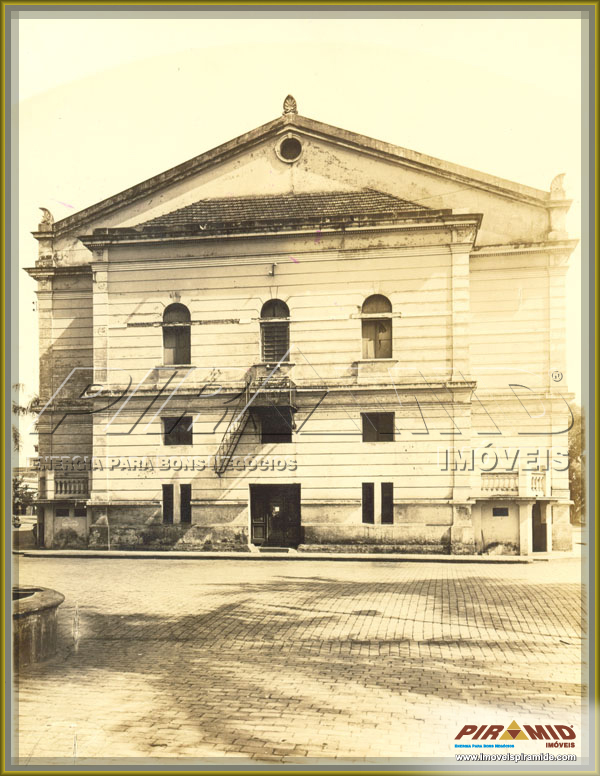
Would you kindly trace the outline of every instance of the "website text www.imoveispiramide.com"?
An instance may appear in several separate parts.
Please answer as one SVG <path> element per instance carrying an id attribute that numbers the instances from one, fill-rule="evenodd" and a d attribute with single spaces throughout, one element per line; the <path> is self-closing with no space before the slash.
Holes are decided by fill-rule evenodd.
<path id="1" fill-rule="evenodd" d="M 556 755 L 549 753 L 536 754 L 516 753 L 509 753 L 495 754 L 481 752 L 472 754 L 456 754 L 455 757 L 458 762 L 467 762 L 471 761 L 476 762 L 503 762 L 507 761 L 516 762 L 555 761 L 553 762 L 564 761 L 577 761 L 577 756 L 573 754 Z"/>

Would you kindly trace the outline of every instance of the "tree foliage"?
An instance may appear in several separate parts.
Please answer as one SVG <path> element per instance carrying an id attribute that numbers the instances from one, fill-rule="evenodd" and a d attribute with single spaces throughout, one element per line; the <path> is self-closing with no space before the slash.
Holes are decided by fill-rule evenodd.
<path id="1" fill-rule="evenodd" d="M 20 404 L 20 395 L 25 387 L 22 383 L 16 383 L 12 385 L 13 396 L 11 406 L 13 415 L 16 419 L 30 415 L 36 414 L 36 407 L 39 400 L 36 395 L 26 404 Z M 23 447 L 22 435 L 17 421 L 12 423 L 12 444 L 14 452 L 20 452 Z M 37 431 L 37 422 L 33 427 Z"/>
<path id="2" fill-rule="evenodd" d="M 569 482 L 571 498 L 574 503 L 571 506 L 571 523 L 583 523 L 585 519 L 585 438 L 584 419 L 582 409 L 579 405 L 571 405 L 574 421 L 568 436 L 569 451 Z"/>
<path id="3" fill-rule="evenodd" d="M 35 490 L 28 484 L 24 480 L 22 476 L 15 475 L 12 479 L 12 511 L 13 515 L 21 515 L 26 514 L 27 507 L 32 506 L 35 502 L 37 494 Z"/>

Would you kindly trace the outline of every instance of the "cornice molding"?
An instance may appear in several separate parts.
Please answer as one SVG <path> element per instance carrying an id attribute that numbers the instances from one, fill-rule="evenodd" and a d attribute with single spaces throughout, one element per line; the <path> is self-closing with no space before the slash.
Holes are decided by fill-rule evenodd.
<path id="1" fill-rule="evenodd" d="M 142 232 L 137 233 L 130 230 L 105 234 L 82 235 L 78 238 L 88 249 L 96 251 L 103 247 L 114 245 L 159 244 L 167 244 L 228 241 L 245 239 L 286 238 L 314 234 L 314 224 L 302 229 L 263 230 L 259 231 L 210 234 L 205 232 L 189 235 L 168 234 L 147 236 Z M 469 216 L 462 215 L 446 215 L 443 220 L 433 221 L 424 220 L 404 222 L 395 222 L 388 225 L 344 224 L 336 228 L 320 228 L 321 239 L 328 237 L 339 237 L 351 234 L 384 234 L 397 231 L 408 232 L 415 232 L 465 229 L 474 231 L 465 244 L 472 244 L 483 217 L 482 213 Z"/>
<path id="2" fill-rule="evenodd" d="M 90 263 L 85 264 L 69 265 L 57 265 L 50 267 L 46 266 L 23 268 L 34 280 L 46 280 L 51 279 L 56 276 L 91 275 L 92 271 Z"/>
<path id="3" fill-rule="evenodd" d="M 574 239 L 569 240 L 548 241 L 532 243 L 504 244 L 477 247 L 472 250 L 471 254 L 471 258 L 514 255 L 538 253 L 542 254 L 550 252 L 561 252 L 570 254 L 578 244 L 580 240 Z"/>

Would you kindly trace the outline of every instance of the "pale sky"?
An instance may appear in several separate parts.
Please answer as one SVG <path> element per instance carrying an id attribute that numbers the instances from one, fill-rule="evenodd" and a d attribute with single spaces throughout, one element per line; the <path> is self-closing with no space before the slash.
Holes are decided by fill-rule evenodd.
<path id="1" fill-rule="evenodd" d="M 548 191 L 553 176 L 565 172 L 567 193 L 574 201 L 567 224 L 571 237 L 580 237 L 581 25 L 577 19 L 357 19 L 291 18 L 209 19 L 190 9 L 189 18 L 20 19 L 18 26 L 19 63 L 18 126 L 19 154 L 19 265 L 34 266 L 38 245 L 31 235 L 40 220 L 39 205 L 49 208 L 57 220 L 202 153 L 280 115 L 285 94 L 295 95 L 301 115 Z M 33 311 L 33 281 L 21 271 L 19 281 L 21 367 L 19 377 L 31 393 L 37 392 L 37 317 Z M 576 249 L 569 272 L 568 387 L 580 396 L 580 251 Z"/>

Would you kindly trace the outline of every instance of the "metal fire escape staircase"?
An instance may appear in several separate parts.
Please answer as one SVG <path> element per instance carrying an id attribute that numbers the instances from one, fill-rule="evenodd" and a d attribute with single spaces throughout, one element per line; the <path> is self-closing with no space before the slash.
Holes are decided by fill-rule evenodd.
<path id="1" fill-rule="evenodd" d="M 257 413 L 278 406 L 288 406 L 295 412 L 295 386 L 290 379 L 279 372 L 279 366 L 270 372 L 266 373 L 264 365 L 252 367 L 249 371 L 249 375 L 220 443 L 215 457 L 214 470 L 219 477 L 223 475 L 231 463 L 234 454 L 240 439 L 246 427 L 252 411 Z"/>
<path id="2" fill-rule="evenodd" d="M 244 389 L 240 396 L 220 443 L 215 457 L 214 470 L 219 477 L 225 472 L 229 465 L 238 443 L 241 437 L 249 419 L 249 408 L 248 404 L 250 395 L 250 382 L 247 381 Z"/>

